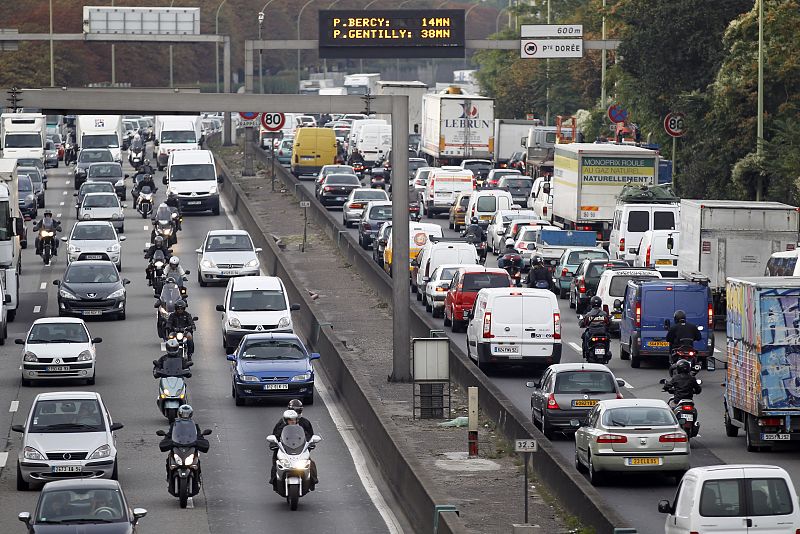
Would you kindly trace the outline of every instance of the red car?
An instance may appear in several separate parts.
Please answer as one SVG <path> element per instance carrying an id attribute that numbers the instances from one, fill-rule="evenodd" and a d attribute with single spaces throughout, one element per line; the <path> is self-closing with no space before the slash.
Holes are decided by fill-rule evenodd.
<path id="1" fill-rule="evenodd" d="M 512 282 L 506 270 L 499 268 L 490 268 L 479 266 L 466 266 L 460 268 L 454 276 L 445 298 L 444 311 L 444 326 L 451 326 L 453 332 L 465 331 L 467 322 L 464 318 L 464 311 L 471 311 L 479 291 L 484 288 L 512 287 Z"/>

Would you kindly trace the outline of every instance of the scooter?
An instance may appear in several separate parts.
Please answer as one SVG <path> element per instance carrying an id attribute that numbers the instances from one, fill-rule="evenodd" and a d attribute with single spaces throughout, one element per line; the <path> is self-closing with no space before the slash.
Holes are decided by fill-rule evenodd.
<path id="1" fill-rule="evenodd" d="M 144 155 L 143 150 L 135 150 L 131 149 L 129 156 L 129 162 L 134 169 L 138 169 L 143 163 L 144 159 Z"/>
<path id="2" fill-rule="evenodd" d="M 54 255 L 56 243 L 55 240 L 55 229 L 49 230 L 43 227 L 39 232 L 39 239 L 41 250 L 41 255 L 44 265 L 49 265 L 51 260 Z"/>
<path id="3" fill-rule="evenodd" d="M 610 341 L 609 336 L 597 326 L 593 327 L 592 323 L 596 319 L 593 317 L 591 322 L 585 326 L 585 329 L 590 331 L 590 335 L 583 349 L 583 359 L 589 363 L 597 363 L 606 364 L 611 360 L 612 356 Z M 579 325 L 582 323 L 584 316 L 578 315 Z M 594 327 L 595 332 L 591 331 Z"/>
<path id="4" fill-rule="evenodd" d="M 280 441 L 273 435 L 266 436 L 272 450 L 277 450 L 276 473 L 276 482 L 273 486 L 274 491 L 286 499 L 291 510 L 297 510 L 299 498 L 307 494 L 312 489 L 310 452 L 322 438 L 317 435 L 312 436 L 310 441 L 306 442 L 305 431 L 298 425 L 288 425 L 283 428 Z"/>
<path id="5" fill-rule="evenodd" d="M 698 418 L 698 412 L 692 399 L 677 399 L 673 398 L 669 399 L 668 404 L 672 410 L 680 426 L 684 431 L 689 439 L 698 435 L 700 426 Z M 674 395 L 674 388 L 671 384 L 667 383 L 666 379 L 661 379 L 660 382 L 663 386 L 663 390 Z M 696 376 L 701 369 L 700 365 L 695 364 L 691 372 L 692 376 Z M 698 384 L 702 384 L 702 380 L 697 379 Z"/>
<path id="6" fill-rule="evenodd" d="M 144 220 L 146 218 L 152 213 L 154 193 L 149 186 L 144 186 L 138 194 L 137 203 L 137 210 L 141 215 Z"/>
<path id="7" fill-rule="evenodd" d="M 177 416 L 178 408 L 183 404 L 187 404 L 188 393 L 185 378 L 190 378 L 193 374 L 186 368 L 192 365 L 192 363 L 185 363 L 182 358 L 166 358 L 163 368 L 155 368 L 153 374 L 158 380 L 158 395 L 156 401 L 158 407 L 163 416 L 167 418 L 170 423 L 173 423 Z M 158 360 L 153 361 L 154 366 L 158 366 Z"/>
<path id="8" fill-rule="evenodd" d="M 172 427 L 171 439 L 166 439 L 166 432 L 159 430 L 155 434 L 164 438 L 159 445 L 161 452 L 168 452 L 167 465 L 167 473 L 168 490 L 171 495 L 179 498 L 179 504 L 181 508 L 187 508 L 188 498 L 199 494 L 202 480 L 199 453 L 208 453 L 209 443 L 204 437 L 211 434 L 212 430 L 206 429 L 198 436 L 194 421 L 178 419 Z"/>

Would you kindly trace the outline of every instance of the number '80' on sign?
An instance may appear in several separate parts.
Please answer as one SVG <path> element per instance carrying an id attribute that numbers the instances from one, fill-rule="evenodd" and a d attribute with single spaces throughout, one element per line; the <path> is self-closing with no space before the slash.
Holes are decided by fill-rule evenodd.
<path id="1" fill-rule="evenodd" d="M 285 115 L 282 113 L 262 113 L 261 118 L 261 125 L 268 131 L 274 132 L 282 129 L 285 123 Z"/>
<path id="2" fill-rule="evenodd" d="M 687 128 L 685 114 L 678 112 L 674 112 L 667 115 L 664 120 L 664 128 L 667 134 L 673 137 L 682 137 L 686 132 Z"/>

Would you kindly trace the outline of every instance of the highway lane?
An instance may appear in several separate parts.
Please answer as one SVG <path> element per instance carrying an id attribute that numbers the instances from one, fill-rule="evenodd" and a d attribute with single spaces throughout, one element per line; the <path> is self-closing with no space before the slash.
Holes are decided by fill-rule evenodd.
<path id="1" fill-rule="evenodd" d="M 704 381 L 703 392 L 695 398 L 701 424 L 700 435 L 692 441 L 692 467 L 725 463 L 754 463 L 779 465 L 788 470 L 800 490 L 800 460 L 797 456 L 797 446 L 786 445 L 770 453 L 749 453 L 745 450 L 743 433 L 737 438 L 726 437 L 722 423 L 725 370 L 720 363 L 716 372 L 703 372 L 698 376 Z M 663 533 L 663 515 L 657 512 L 657 502 L 662 499 L 674 499 L 675 489 L 672 479 L 659 476 L 622 476 L 600 490 L 608 502 L 624 517 L 629 518 L 641 533 Z M 613 340 L 613 357 L 608 366 L 618 377 L 626 380 L 630 387 L 625 389 L 624 396 L 668 399 L 669 395 L 662 390 L 659 380 L 667 376 L 665 365 L 643 363 L 640 369 L 631 368 L 629 362 L 619 360 L 619 341 Z M 525 383 L 539 373 L 520 373 L 517 367 L 494 372 L 490 378 L 524 413 L 530 413 L 530 392 Z M 559 300 L 562 320 L 562 362 L 582 362 L 580 351 L 582 330 L 577 325 L 577 314 L 569 308 L 567 300 Z M 553 443 L 561 455 L 571 463 L 574 458 L 574 441 L 571 436 L 557 434 Z M 441 319 L 436 319 L 438 323 L 456 345 L 466 350 L 466 335 L 444 327 Z M 440 216 L 432 220 L 425 217 L 421 221 L 440 224 L 446 237 L 457 237 L 459 233 L 449 230 L 447 216 Z M 725 332 L 719 331 L 715 333 L 715 346 L 724 351 L 725 345 Z M 313 194 L 313 181 L 304 176 L 303 185 Z M 412 293 L 411 304 L 424 312 L 424 308 Z M 485 265 L 496 266 L 496 256 L 490 254 Z M 357 229 L 348 229 L 351 235 L 357 238 Z M 339 218 L 340 209 L 333 209 L 335 218 Z M 717 357 L 724 360 L 725 352 L 718 352 Z"/>
<path id="2" fill-rule="evenodd" d="M 181 510 L 165 488 L 164 454 L 159 451 L 155 431 L 168 425 L 155 406 L 156 384 L 151 375 L 152 361 L 162 353 L 156 334 L 153 292 L 145 283 L 142 250 L 149 237 L 149 220 L 142 220 L 131 208 L 130 196 L 127 203 L 122 275 L 133 282 L 128 286 L 127 317 L 126 321 L 88 321 L 90 332 L 104 340 L 99 346 L 97 384 L 91 388 L 102 395 L 114 419 L 126 425 L 117 434 L 121 482 L 132 505 L 148 508 L 148 515 L 141 523 L 141 533 L 162 533 L 168 523 L 174 531 L 221 534 L 269 530 L 374 533 L 388 530 L 361 482 L 346 447 L 321 397 L 304 412 L 324 440 L 315 451 L 321 481 L 316 491 L 301 499 L 298 512 L 290 512 L 286 503 L 267 486 L 271 457 L 265 439 L 285 408 L 284 401 L 236 407 L 230 395 L 230 371 L 221 345 L 219 313 L 213 309 L 222 299 L 224 287 L 200 288 L 195 279 L 196 249 L 209 229 L 234 227 L 229 216 L 188 215 L 174 250 L 192 272 L 189 284 L 189 311 L 199 317 L 193 372 L 188 393 L 200 426 L 213 429 L 209 454 L 203 456 L 203 492 L 192 500 L 193 509 Z M 52 383 L 23 389 L 19 383 L 20 347 L 13 344 L 13 339 L 24 335 L 34 318 L 57 315 L 56 290 L 51 281 L 61 276 L 65 266 L 65 246 L 52 266 L 43 266 L 40 258 L 34 255 L 32 233 L 30 249 L 23 251 L 22 304 L 16 322 L 9 324 L 9 340 L 0 352 L 0 424 L 7 441 L 1 450 L 8 453 L 7 462 L 0 473 L 0 499 L 4 504 L 0 517 L 0 532 L 21 531 L 16 516 L 19 511 L 33 510 L 39 492 L 16 492 L 15 469 L 19 438 L 9 430 L 12 423 L 23 423 L 35 395 L 42 391 L 88 389 L 85 385 Z M 66 235 L 74 221 L 72 175 L 62 167 L 48 172 L 47 206 L 59 215 Z M 13 401 L 18 401 L 18 412 L 9 412 Z"/>

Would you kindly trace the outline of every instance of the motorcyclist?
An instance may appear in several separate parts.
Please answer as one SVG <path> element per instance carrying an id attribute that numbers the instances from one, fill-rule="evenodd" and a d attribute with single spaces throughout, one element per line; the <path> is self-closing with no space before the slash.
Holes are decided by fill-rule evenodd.
<path id="1" fill-rule="evenodd" d="M 175 425 L 181 424 L 194 423 L 197 434 L 195 445 L 198 449 L 208 450 L 209 446 L 209 442 L 202 434 L 199 426 L 192 420 L 193 412 L 193 408 L 189 404 L 185 404 L 178 407 L 177 417 L 175 421 L 171 423 L 168 431 L 162 442 L 172 439 L 172 433 Z M 167 456 L 166 465 L 166 472 L 168 481 L 170 476 L 169 465 L 170 461 L 169 456 Z M 162 445 L 162 451 L 164 448 Z"/>
<path id="2" fill-rule="evenodd" d="M 61 224 L 59 220 L 53 218 L 52 211 L 46 210 L 44 213 L 43 218 L 35 224 L 33 230 L 38 233 L 42 229 L 58 232 L 62 232 Z M 36 254 L 41 256 L 42 250 L 39 236 L 38 234 L 35 240 Z M 54 238 L 53 241 L 54 244 L 53 249 L 53 255 L 57 256 L 59 240 Z"/>
<path id="3" fill-rule="evenodd" d="M 167 367 L 173 367 L 170 365 L 165 365 L 168 359 L 174 359 L 180 360 L 182 369 L 187 369 L 190 367 L 189 362 L 184 361 L 179 352 L 179 343 L 174 339 L 169 339 L 165 344 L 166 352 L 154 362 L 153 374 L 155 378 L 159 378 L 156 374 L 157 372 Z"/>
<path id="4" fill-rule="evenodd" d="M 304 429 L 306 436 L 306 440 L 309 441 L 314 434 L 313 427 L 310 421 L 306 418 L 302 416 L 303 408 L 303 403 L 298 399 L 291 399 L 288 405 L 288 410 L 294 410 L 298 415 L 297 423 Z M 284 420 L 282 418 L 278 425 Z"/>
<path id="5" fill-rule="evenodd" d="M 149 186 L 151 190 L 154 194 L 158 189 L 154 181 L 152 173 L 144 173 L 143 178 L 134 185 L 134 187 L 138 193 L 145 186 Z"/>
<path id="6" fill-rule="evenodd" d="M 682 340 L 688 340 L 697 341 L 701 340 L 701 335 L 697 326 L 686 321 L 686 313 L 682 310 L 677 310 L 674 314 L 674 323 L 666 335 L 666 341 L 669 342 L 670 354 L 677 348 L 683 345 Z"/>
<path id="7" fill-rule="evenodd" d="M 664 389 L 673 394 L 672 402 L 676 403 L 683 399 L 687 399 L 691 400 L 695 394 L 701 393 L 702 388 L 695 376 L 691 374 L 691 365 L 687 360 L 681 359 L 676 362 L 670 369 L 672 376 L 665 382 Z"/>
<path id="8" fill-rule="evenodd" d="M 483 228 L 479 225 L 479 221 L 478 217 L 472 217 L 470 221 L 470 225 L 462 232 L 462 236 L 467 238 L 468 240 L 472 240 L 475 242 L 480 242 L 485 240 L 485 232 Z"/>
<path id="9" fill-rule="evenodd" d="M 155 170 L 150 163 L 150 159 L 144 159 L 143 163 L 142 164 L 139 169 L 140 174 L 141 173 L 153 175 L 155 174 Z"/>
<path id="10" fill-rule="evenodd" d="M 505 249 L 502 254 L 498 259 L 498 267 L 506 269 L 510 266 L 514 266 L 521 270 L 522 266 L 522 259 L 518 252 L 514 246 L 514 240 L 511 238 L 507 238 L 505 242 Z"/>
<path id="11" fill-rule="evenodd" d="M 152 259 L 156 251 L 160 250 L 164 253 L 165 259 L 171 258 L 171 253 L 168 245 L 162 236 L 156 236 L 152 243 L 145 251 L 144 258 L 150 260 L 148 259 Z"/>
<path id="12" fill-rule="evenodd" d="M 528 287 L 535 288 L 550 289 L 552 284 L 552 279 L 549 270 L 545 267 L 543 259 L 541 256 L 535 256 L 532 260 L 532 266 L 528 276 Z M 544 282 L 546 284 L 545 288 L 540 286 L 545 285 L 540 282 Z"/>
<path id="13" fill-rule="evenodd" d="M 349 165 L 353 165 L 355 163 L 359 163 L 363 164 L 364 163 L 364 159 L 362 154 L 358 150 L 354 150 L 350 155 L 348 159 L 348 163 Z"/>
<path id="14" fill-rule="evenodd" d="M 182 230 L 181 224 L 182 218 L 182 214 L 180 202 L 177 193 L 174 191 L 170 190 L 164 203 L 172 209 L 178 215 L 175 221 L 177 230 Z"/>
<path id="15" fill-rule="evenodd" d="M 183 285 L 184 278 L 186 274 L 185 270 L 180 263 L 180 258 L 177 256 L 172 256 L 169 260 L 164 272 L 164 276 L 174 278 L 176 282 L 179 286 Z"/>
<path id="16" fill-rule="evenodd" d="M 144 144 L 141 139 L 140 135 L 137 133 L 135 133 L 131 142 L 130 149 L 131 154 L 138 152 L 142 152 L 144 149 Z"/>
<path id="17" fill-rule="evenodd" d="M 180 299 L 175 302 L 175 311 L 170 314 L 167 320 L 166 329 L 167 333 L 182 331 L 186 330 L 185 334 L 189 359 L 193 355 L 194 349 L 194 345 L 192 332 L 195 327 L 194 319 L 186 310 L 186 302 Z"/>
<path id="18" fill-rule="evenodd" d="M 298 412 L 290 408 L 283 412 L 282 417 L 275 426 L 272 433 L 280 443 L 282 430 L 288 425 L 300 424 L 301 420 L 306 421 L 310 428 L 310 422 L 300 416 Z M 277 447 L 274 449 L 271 472 L 270 484 L 273 485 L 277 482 L 276 473 L 276 466 L 278 451 Z M 311 459 L 310 471 L 312 482 L 310 490 L 313 490 L 318 482 L 316 466 L 315 462 Z M 309 442 L 314 433 L 309 434 L 309 429 L 302 424 L 306 438 Z M 300 403 L 300 407 L 302 412 L 302 403 L 297 399 L 290 401 L 290 406 L 295 402 Z"/>
<path id="19" fill-rule="evenodd" d="M 75 145 L 75 133 L 71 130 L 67 132 L 65 143 L 65 150 L 64 159 L 65 165 L 68 165 L 72 162 L 77 160 L 77 149 Z"/>
<path id="20" fill-rule="evenodd" d="M 585 329 L 582 335 L 583 347 L 583 353 L 585 354 L 588 347 L 589 338 L 593 335 L 604 335 L 608 337 L 609 333 L 610 318 L 609 314 L 602 309 L 602 299 L 598 296 L 593 296 L 590 301 L 590 310 L 579 320 L 579 326 Z"/>

